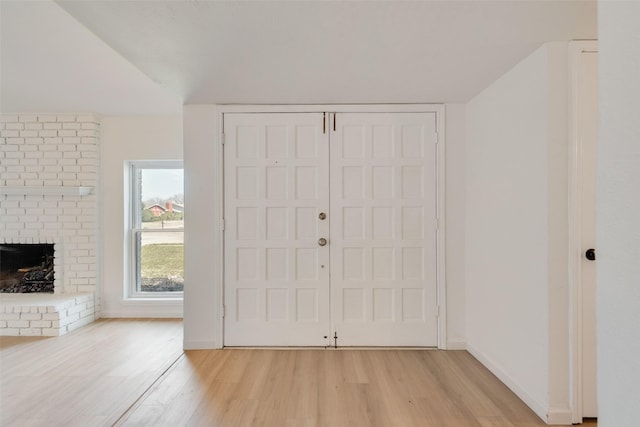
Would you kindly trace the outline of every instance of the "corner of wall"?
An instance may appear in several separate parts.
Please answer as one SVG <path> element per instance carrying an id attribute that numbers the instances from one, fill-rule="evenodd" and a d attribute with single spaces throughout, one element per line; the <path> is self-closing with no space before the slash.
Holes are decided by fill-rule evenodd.
<path id="1" fill-rule="evenodd" d="M 222 253 L 222 240 L 221 229 L 211 224 L 221 224 L 222 216 L 222 206 L 217 206 L 222 189 L 222 152 L 219 140 L 219 119 L 215 105 L 186 105 L 183 112 L 185 181 L 185 202 L 190 208 L 189 220 L 185 225 L 185 272 L 184 313 L 184 349 L 219 348 L 222 344 L 222 272 L 221 257 L 212 255 Z"/>
<path id="2" fill-rule="evenodd" d="M 640 147 L 640 128 L 638 118 L 640 114 L 640 42 L 640 2 L 628 1 L 599 1 L 599 125 L 597 185 L 596 240 L 598 244 L 597 283 L 605 286 L 597 286 L 598 407 L 599 426 L 638 426 L 638 411 L 640 375 L 640 265 L 638 261 L 640 253 L 640 223 L 638 219 L 640 200 L 638 195 Z"/>
<path id="3" fill-rule="evenodd" d="M 447 330 L 447 349 L 466 349 L 466 304 L 465 281 L 465 218 L 466 214 L 465 201 L 466 174 L 465 169 L 465 158 L 466 104 L 446 104 L 446 150 L 445 163 L 446 182 L 445 197 L 446 254 Z"/>

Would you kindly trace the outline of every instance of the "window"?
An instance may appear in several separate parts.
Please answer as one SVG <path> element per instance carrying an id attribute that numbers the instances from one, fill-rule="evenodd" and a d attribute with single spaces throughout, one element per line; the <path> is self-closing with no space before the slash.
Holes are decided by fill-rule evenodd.
<path id="1" fill-rule="evenodd" d="M 130 267 L 128 297 L 156 298 L 160 297 L 181 298 L 184 286 L 184 203 L 183 166 L 182 161 L 136 161 L 130 163 L 129 173 L 131 185 L 129 209 L 129 249 Z"/>

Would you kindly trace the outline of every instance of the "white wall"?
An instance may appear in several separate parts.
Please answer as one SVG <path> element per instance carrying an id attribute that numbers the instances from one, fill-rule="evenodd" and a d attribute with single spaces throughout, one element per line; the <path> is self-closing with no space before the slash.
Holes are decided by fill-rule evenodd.
<path id="1" fill-rule="evenodd" d="M 465 279 L 465 222 L 466 218 L 465 197 L 466 176 L 465 167 L 465 131 L 466 109 L 464 104 L 447 104 L 446 109 L 446 157 L 445 161 L 446 173 L 446 202 L 446 282 L 447 304 L 447 349 L 466 349 L 466 327 L 465 312 L 466 308 Z"/>
<path id="2" fill-rule="evenodd" d="M 166 116 L 111 116 L 103 117 L 101 123 L 101 192 L 102 198 L 100 203 L 102 252 L 102 317 L 182 317 L 182 301 L 148 301 L 124 299 L 125 262 L 125 195 L 127 186 L 125 182 L 125 162 L 131 160 L 144 160 L 183 159 L 182 132 L 182 118 L 179 114 Z"/>
<path id="3" fill-rule="evenodd" d="M 600 121 L 598 161 L 597 214 L 597 307 L 599 427 L 631 427 L 639 424 L 637 409 L 640 402 L 640 220 L 640 103 L 640 2 L 600 1 L 599 5 Z"/>
<path id="4" fill-rule="evenodd" d="M 568 399 L 567 272 L 566 266 L 567 200 L 567 43 L 553 43 L 542 46 L 473 99 L 467 106 L 466 147 L 466 262 L 467 344 L 469 350 L 515 392 L 543 419 L 558 423 L 571 421 Z"/>
<path id="5" fill-rule="evenodd" d="M 222 347 L 221 319 L 222 293 L 215 294 L 216 289 L 222 289 L 222 267 L 218 253 L 222 249 L 220 223 L 222 216 L 222 205 L 215 200 L 221 198 L 221 188 L 222 172 L 216 160 L 221 158 L 221 148 L 219 144 L 217 119 L 215 107 L 194 105 L 184 107 L 184 151 L 185 173 L 185 203 L 190 209 L 188 219 L 185 223 L 185 283 L 188 287 L 184 296 L 184 349 L 201 349 Z"/>

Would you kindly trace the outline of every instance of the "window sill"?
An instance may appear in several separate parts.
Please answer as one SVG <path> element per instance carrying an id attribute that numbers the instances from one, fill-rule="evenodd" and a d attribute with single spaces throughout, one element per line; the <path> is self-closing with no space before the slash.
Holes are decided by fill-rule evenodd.
<path id="1" fill-rule="evenodd" d="M 183 303 L 183 296 L 178 297 L 156 296 L 145 296 L 135 295 L 137 296 L 128 297 L 123 299 L 123 303 L 155 303 Z"/>

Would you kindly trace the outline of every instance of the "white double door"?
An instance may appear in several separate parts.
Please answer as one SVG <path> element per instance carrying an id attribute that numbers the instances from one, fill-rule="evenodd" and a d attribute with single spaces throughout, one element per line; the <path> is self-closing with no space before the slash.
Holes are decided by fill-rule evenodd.
<path id="1" fill-rule="evenodd" d="M 436 257 L 436 144 L 435 113 L 322 113 L 236 113 L 224 115 L 225 243 L 225 346 L 437 346 Z"/>

